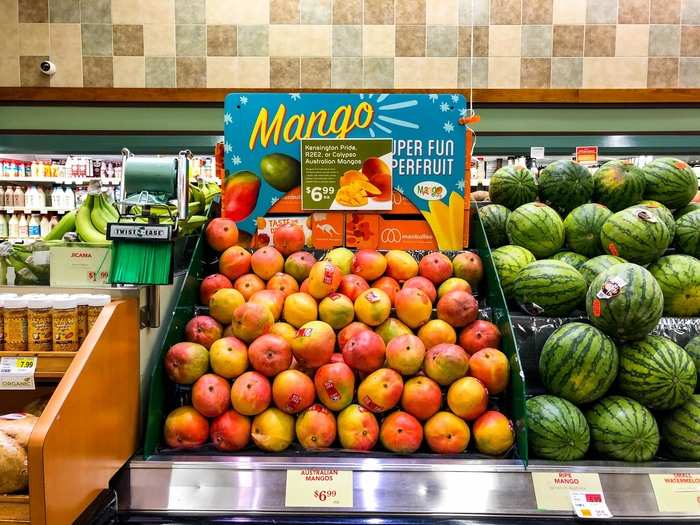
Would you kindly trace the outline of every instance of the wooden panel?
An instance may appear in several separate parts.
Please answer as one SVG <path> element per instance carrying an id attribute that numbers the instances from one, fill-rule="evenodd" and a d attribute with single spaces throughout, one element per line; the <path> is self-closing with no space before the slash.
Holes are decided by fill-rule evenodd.
<path id="1" fill-rule="evenodd" d="M 113 475 L 137 449 L 139 432 L 139 330 L 136 300 L 114 302 L 105 307 L 56 389 L 31 436 L 29 446 L 29 477 L 31 499 L 30 503 L 32 523 L 39 525 L 60 525 L 72 523 L 107 484 Z"/>
<path id="2" fill-rule="evenodd" d="M 26 495 L 0 495 L 0 525 L 13 524 L 21 524 L 30 523 L 29 506 L 29 497 Z"/>
<path id="3" fill-rule="evenodd" d="M 169 103 L 220 104 L 229 92 L 242 89 L 232 87 L 221 89 L 146 88 L 0 88 L 0 102 L 72 102 L 95 103 L 141 103 L 150 104 Z M 559 103 L 572 104 L 618 104 L 623 103 L 646 104 L 700 104 L 700 89 L 473 89 L 474 103 L 519 104 Z M 468 96 L 469 90 L 457 89 L 450 90 L 442 89 L 433 90 L 408 89 L 406 90 L 383 90 L 383 92 L 450 93 L 461 92 Z M 252 89 L 247 88 L 243 91 L 276 91 L 285 92 L 289 90 Z M 370 92 L 374 90 L 335 90 L 342 92 Z M 301 91 L 330 92 L 334 90 L 301 90 Z"/>

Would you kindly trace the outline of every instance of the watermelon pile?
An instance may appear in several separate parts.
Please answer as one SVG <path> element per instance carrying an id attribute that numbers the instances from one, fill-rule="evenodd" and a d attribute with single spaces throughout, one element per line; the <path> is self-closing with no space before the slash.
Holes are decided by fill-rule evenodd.
<path id="1" fill-rule="evenodd" d="M 537 196 L 537 188 L 534 176 L 528 169 L 518 165 L 519 166 L 509 166 L 503 167 L 496 171 L 490 178 L 489 195 L 491 202 L 502 205 L 512 210 L 524 204 L 534 201 Z"/>

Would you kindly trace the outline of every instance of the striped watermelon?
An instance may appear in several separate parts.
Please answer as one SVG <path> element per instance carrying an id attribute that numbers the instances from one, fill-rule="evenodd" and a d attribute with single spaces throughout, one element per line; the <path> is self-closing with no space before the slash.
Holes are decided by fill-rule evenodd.
<path id="1" fill-rule="evenodd" d="M 564 325 L 554 331 L 544 344 L 539 361 L 539 369 L 541 380 L 549 392 L 576 404 L 591 402 L 604 396 L 615 379 L 618 368 L 618 351 L 612 340 L 595 327 L 579 322 L 572 322 Z"/>
<path id="2" fill-rule="evenodd" d="M 700 393 L 690 397 L 685 403 L 663 417 L 661 424 L 661 434 L 667 449 L 674 457 L 684 460 L 700 461 Z"/>
<path id="3" fill-rule="evenodd" d="M 646 264 L 652 262 L 661 257 L 671 242 L 671 237 L 667 227 L 653 212 L 642 207 L 632 207 L 616 213 L 609 218 L 603 226 L 600 236 L 603 247 L 607 253 L 624 258 L 628 261 L 640 264 Z"/>
<path id="4" fill-rule="evenodd" d="M 700 210 L 687 213 L 678 219 L 677 223 L 676 238 L 675 240 L 678 250 L 685 254 L 700 258 Z"/>
<path id="5" fill-rule="evenodd" d="M 592 324 L 614 339 L 627 340 L 637 340 L 642 339 L 655 328 L 663 313 L 663 295 L 659 285 L 651 274 L 643 267 L 629 263 L 623 263 L 611 267 L 598 275 L 589 286 L 586 298 L 586 309 Z"/>
<path id="6" fill-rule="evenodd" d="M 698 190 L 698 179 L 693 170 L 686 162 L 672 158 L 658 158 L 643 167 L 646 183 L 644 198 L 660 202 L 671 209 L 682 208 L 691 202 Z"/>
<path id="7" fill-rule="evenodd" d="M 564 262 L 550 259 L 545 259 L 528 264 L 518 273 L 513 290 L 514 297 L 522 309 L 530 315 L 553 316 L 563 316 L 569 313 L 578 306 L 582 304 L 586 293 L 585 281 L 579 272 L 572 266 Z"/>
<path id="8" fill-rule="evenodd" d="M 526 249 L 519 246 L 508 245 L 494 249 L 491 255 L 499 277 L 500 284 L 505 296 L 510 299 L 513 295 L 513 289 L 516 278 L 521 269 L 536 260 L 533 254 Z"/>
<path id="9" fill-rule="evenodd" d="M 502 205 L 512 210 L 522 205 L 535 200 L 537 196 L 537 188 L 534 176 L 528 169 L 519 165 L 517 166 L 506 166 L 499 169 L 491 176 L 489 186 L 489 194 L 491 202 Z"/>
<path id="10" fill-rule="evenodd" d="M 681 217 L 690 212 L 700 210 L 700 202 L 692 202 L 684 207 L 676 211 L 674 215 L 675 219 L 677 220 Z"/>
<path id="11" fill-rule="evenodd" d="M 512 212 L 507 221 L 507 231 L 510 243 L 524 247 L 534 254 L 539 259 L 547 258 L 560 250 L 564 243 L 564 228 L 562 220 L 552 208 L 542 203 L 530 203 L 519 207 Z"/>
<path id="12" fill-rule="evenodd" d="M 675 316 L 700 316 L 700 260 L 686 255 L 669 255 L 661 258 L 647 268 L 658 282 L 664 295 L 664 314 Z"/>
<path id="13" fill-rule="evenodd" d="M 640 341 L 625 345 L 620 348 L 620 363 L 618 380 L 620 392 L 638 401 L 650 409 L 667 410 L 681 405 L 693 394 L 697 381 L 697 372 L 692 359 L 685 350 L 669 339 L 661 336 L 651 335 Z"/>
<path id="14" fill-rule="evenodd" d="M 588 287 L 598 274 L 617 264 L 625 263 L 626 261 L 622 258 L 609 255 L 602 255 L 590 259 L 583 264 L 579 269 L 586 282 Z"/>
<path id="15" fill-rule="evenodd" d="M 542 395 L 528 399 L 526 403 L 528 438 L 528 442 L 533 455 L 539 458 L 560 461 L 580 460 L 588 450 L 590 440 L 590 435 L 587 422 L 582 412 L 573 404 L 563 399 L 549 395 Z"/>
<path id="16" fill-rule="evenodd" d="M 695 337 L 689 341 L 685 348 L 686 351 L 694 362 L 698 376 L 698 385 L 700 385 L 700 335 Z"/>
<path id="17" fill-rule="evenodd" d="M 570 250 L 588 257 L 592 257 L 604 253 L 600 239 L 600 232 L 603 225 L 613 214 L 608 208 L 599 204 L 589 203 L 580 206 L 571 211 L 564 221 L 566 244 Z"/>
<path id="18" fill-rule="evenodd" d="M 643 200 L 636 206 L 642 206 L 650 210 L 660 219 L 664 222 L 668 229 L 672 240 L 676 230 L 676 223 L 672 212 L 665 206 L 657 201 L 647 200 Z"/>
<path id="19" fill-rule="evenodd" d="M 539 173 L 539 191 L 540 199 L 564 215 L 576 207 L 590 201 L 593 195 L 593 179 L 588 169 L 577 163 L 570 160 L 559 160 L 550 164 Z"/>
<path id="20" fill-rule="evenodd" d="M 499 247 L 508 243 L 506 228 L 507 219 L 510 214 L 510 210 L 504 206 L 497 204 L 492 204 L 480 207 L 478 213 L 486 234 L 490 247 L 495 248 Z"/>
<path id="21" fill-rule="evenodd" d="M 659 447 L 660 437 L 657 424 L 651 412 L 642 405 L 631 399 L 621 396 L 609 396 L 599 401 L 586 412 L 586 417 L 591 434 L 593 449 L 600 453 L 617 460 L 636 462 L 649 461 L 654 457 Z"/>
<path id="22" fill-rule="evenodd" d="M 593 175 L 594 187 L 594 193 L 593 200 L 606 206 L 615 213 L 639 202 L 643 197 L 645 185 L 645 177 L 643 171 L 633 164 L 617 160 L 612 160 L 602 165 Z"/>
<path id="23" fill-rule="evenodd" d="M 550 259 L 558 260 L 562 261 L 572 266 L 578 270 L 584 263 L 588 261 L 587 257 L 583 255 L 574 252 L 568 251 L 562 251 L 553 255 Z"/>

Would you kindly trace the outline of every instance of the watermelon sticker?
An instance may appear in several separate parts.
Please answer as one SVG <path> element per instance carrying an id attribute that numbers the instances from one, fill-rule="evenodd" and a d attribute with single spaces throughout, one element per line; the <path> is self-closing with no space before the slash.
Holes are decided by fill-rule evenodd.
<path id="1" fill-rule="evenodd" d="M 601 304 L 600 299 L 596 298 L 595 298 L 592 303 L 592 309 L 594 318 L 595 317 L 600 317 L 601 315 Z"/>
<path id="2" fill-rule="evenodd" d="M 615 256 L 619 256 L 619 252 L 615 243 L 610 243 L 608 246 L 608 250 L 611 255 Z"/>
<path id="3" fill-rule="evenodd" d="M 636 216 L 640 219 L 646 222 L 653 223 L 657 223 L 658 221 L 656 215 L 653 214 L 645 210 L 639 210 L 636 212 Z"/>
<path id="4" fill-rule="evenodd" d="M 606 280 L 603 284 L 601 288 L 596 295 L 597 298 L 603 300 L 608 300 L 613 298 L 620 294 L 624 286 L 628 283 L 619 277 L 614 277 Z"/>

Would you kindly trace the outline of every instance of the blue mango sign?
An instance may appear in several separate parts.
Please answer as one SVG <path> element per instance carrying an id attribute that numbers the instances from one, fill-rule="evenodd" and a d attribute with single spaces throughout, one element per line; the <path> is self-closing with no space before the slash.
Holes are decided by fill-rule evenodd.
<path id="1" fill-rule="evenodd" d="M 331 139 L 391 138 L 393 142 L 392 171 L 394 189 L 414 204 L 428 222 L 441 249 L 461 249 L 464 221 L 464 206 L 466 141 L 465 128 L 458 121 L 469 112 L 467 100 L 460 94 L 396 94 L 242 92 L 229 94 L 225 100 L 224 123 L 225 138 L 224 147 L 227 178 L 224 187 L 222 214 L 239 222 L 242 229 L 251 233 L 255 231 L 256 219 L 265 215 L 274 204 L 287 193 L 298 188 L 301 181 L 301 140 L 310 138 Z"/>

